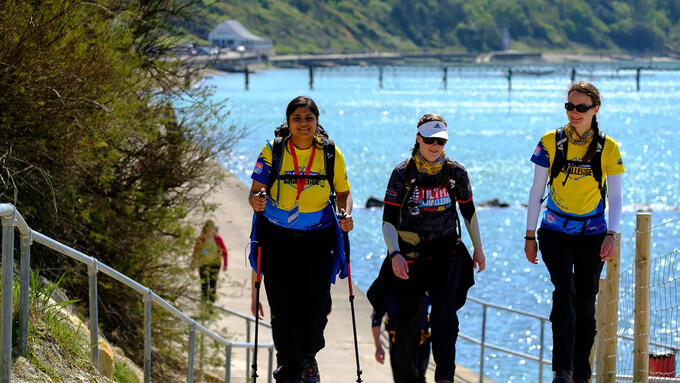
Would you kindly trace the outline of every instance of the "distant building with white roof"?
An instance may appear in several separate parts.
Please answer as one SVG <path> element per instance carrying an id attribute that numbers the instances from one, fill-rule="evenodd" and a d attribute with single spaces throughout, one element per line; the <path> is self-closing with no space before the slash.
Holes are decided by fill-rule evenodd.
<path id="1" fill-rule="evenodd" d="M 273 53 L 273 44 L 271 39 L 266 39 L 249 32 L 238 20 L 231 20 L 226 20 L 217 25 L 208 35 L 208 40 L 218 47 L 225 48 L 235 49 L 242 45 L 247 51 L 265 53 Z"/>

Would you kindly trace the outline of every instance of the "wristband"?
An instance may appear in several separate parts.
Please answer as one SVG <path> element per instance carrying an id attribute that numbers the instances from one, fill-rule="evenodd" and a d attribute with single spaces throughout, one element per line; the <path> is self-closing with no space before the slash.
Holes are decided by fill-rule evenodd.
<path id="1" fill-rule="evenodd" d="M 604 235 L 607 236 L 611 236 L 615 237 L 617 233 L 612 232 L 608 232 Z"/>
<path id="2" fill-rule="evenodd" d="M 525 240 L 529 240 L 536 241 L 536 237 L 525 236 L 524 238 Z"/>
<path id="3" fill-rule="evenodd" d="M 398 250 L 396 250 L 389 254 L 390 261 L 396 254 L 400 254 L 402 253 Z"/>

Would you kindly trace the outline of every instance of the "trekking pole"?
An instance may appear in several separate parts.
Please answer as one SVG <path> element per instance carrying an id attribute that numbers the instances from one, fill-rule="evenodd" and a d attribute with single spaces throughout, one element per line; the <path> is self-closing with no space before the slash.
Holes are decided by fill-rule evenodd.
<path id="1" fill-rule="evenodd" d="M 258 341 L 259 317 L 260 297 L 261 275 L 261 247 L 258 240 L 257 253 L 257 274 L 255 283 L 256 293 L 256 301 L 255 314 L 256 322 L 254 338 L 254 344 L 252 369 L 252 373 L 251 375 L 253 383 L 257 383 L 256 382 L 258 376 L 257 371 L 257 363 Z M 257 213 L 258 223 L 262 216 L 262 211 Z M 264 197 L 267 195 L 260 191 L 257 195 L 260 197 Z M 257 227 L 254 229 L 257 230 Z"/>
<path id="2" fill-rule="evenodd" d="M 357 383 L 362 383 L 363 381 L 361 377 L 362 372 L 360 367 L 358 346 L 355 314 L 353 289 L 351 276 L 350 257 L 350 247 L 348 233 L 343 230 L 343 235 L 345 251 L 346 263 L 348 276 L 349 290 L 349 299 L 351 310 L 353 331 L 354 341 L 355 355 L 357 368 Z M 346 213 L 342 213 L 337 217 L 340 219 L 346 218 Z"/>

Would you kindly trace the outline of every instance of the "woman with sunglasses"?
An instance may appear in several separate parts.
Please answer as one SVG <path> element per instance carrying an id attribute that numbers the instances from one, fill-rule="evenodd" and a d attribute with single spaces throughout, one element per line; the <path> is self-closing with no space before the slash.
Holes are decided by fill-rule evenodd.
<path id="1" fill-rule="evenodd" d="M 622 205 L 621 185 L 624 168 L 617 143 L 610 137 L 601 133 L 596 116 L 600 109 L 601 101 L 598 89 L 587 81 L 571 84 L 567 92 L 566 114 L 569 122 L 565 127 L 545 133 L 530 159 L 534 164 L 534 178 L 529 197 L 524 250 L 529 262 L 538 264 L 537 251 L 539 247 L 554 286 L 552 311 L 550 316 L 553 333 L 553 359 L 554 383 L 587 382 L 592 374 L 589 359 L 596 331 L 594 308 L 600 275 L 604 262 L 614 257 Z M 549 187 L 546 209 L 536 238 L 535 231 L 547 180 Z M 609 203 L 608 224 L 604 216 L 605 202 Z"/>
<path id="2" fill-rule="evenodd" d="M 444 118 L 434 114 L 426 114 L 419 119 L 417 126 L 416 142 L 410 158 L 397 165 L 392 173 L 386 190 L 383 220 L 383 232 L 394 275 L 388 283 L 396 302 L 395 327 L 395 346 L 400 350 L 392 364 L 402 370 L 393 375 L 403 378 L 395 383 L 406 383 L 418 381 L 418 352 L 425 295 L 427 291 L 431 299 L 432 354 L 436 364 L 435 381 L 441 383 L 453 383 L 455 368 L 455 345 L 458 334 L 458 319 L 456 311 L 464 304 L 469 287 L 474 284 L 473 267 L 480 272 L 485 269 L 485 257 L 483 252 L 479 227 L 472 198 L 472 190 L 465 167 L 445 156 L 444 147 L 448 139 L 448 128 Z M 472 259 L 461 240 L 460 223 L 456 208 L 457 201 L 475 250 Z"/>

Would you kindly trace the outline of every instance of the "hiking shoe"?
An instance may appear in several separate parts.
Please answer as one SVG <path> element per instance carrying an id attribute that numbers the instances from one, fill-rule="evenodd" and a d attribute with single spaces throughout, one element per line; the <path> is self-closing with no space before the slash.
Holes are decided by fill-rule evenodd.
<path id="1" fill-rule="evenodd" d="M 320 379 L 317 362 L 314 356 L 305 356 L 303 363 L 302 381 L 305 383 L 319 383 Z"/>
<path id="2" fill-rule="evenodd" d="M 572 383 L 573 381 L 573 375 L 572 371 L 568 370 L 563 370 L 561 371 L 557 371 L 553 380 L 552 383 Z"/>
<path id="3" fill-rule="evenodd" d="M 292 378 L 288 378 L 282 377 L 283 373 L 284 373 L 283 369 L 283 365 L 281 365 L 277 367 L 277 368 L 273 370 L 272 374 L 274 378 L 277 383 L 303 383 L 302 377 L 298 376 Z"/>
<path id="4" fill-rule="evenodd" d="M 275 369 L 274 369 L 272 373 L 274 378 L 277 382 L 282 379 L 280 375 L 281 375 L 282 365 L 280 365 Z"/>

